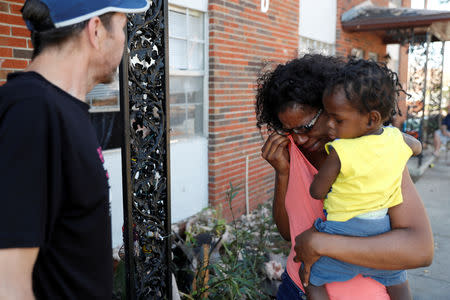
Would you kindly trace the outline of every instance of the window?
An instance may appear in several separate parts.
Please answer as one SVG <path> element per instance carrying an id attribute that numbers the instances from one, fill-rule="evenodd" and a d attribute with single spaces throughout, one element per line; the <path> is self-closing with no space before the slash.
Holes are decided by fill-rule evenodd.
<path id="1" fill-rule="evenodd" d="M 205 90 L 206 84 L 205 56 L 206 51 L 205 24 L 205 17 L 203 12 L 171 5 L 169 8 L 169 45 L 170 89 L 170 115 L 171 139 L 186 138 L 196 136 L 205 136 L 205 109 L 204 105 L 206 96 Z"/>
<path id="2" fill-rule="evenodd" d="M 353 57 L 363 59 L 364 57 L 364 51 L 361 49 L 357 48 L 353 48 L 351 51 L 350 56 Z"/>
<path id="3" fill-rule="evenodd" d="M 368 55 L 368 59 L 370 59 L 377 62 L 378 60 L 378 54 L 373 52 L 369 52 Z"/>
<path id="4" fill-rule="evenodd" d="M 401 7 L 402 5 L 402 0 L 389 0 L 389 7 Z"/>
<path id="5" fill-rule="evenodd" d="M 314 53 L 326 55 L 334 55 L 335 53 L 335 48 L 334 44 L 327 43 L 312 39 L 300 36 L 299 41 L 299 54 L 302 55 L 308 53 Z"/>
<path id="6" fill-rule="evenodd" d="M 100 84 L 94 87 L 94 89 L 86 96 L 87 103 L 91 106 L 90 111 L 90 115 L 91 121 L 96 131 L 99 142 L 103 150 L 118 148 L 121 146 L 121 137 L 123 133 L 123 127 L 120 121 L 119 85 L 118 70 L 117 71 L 114 79 L 111 84 Z"/>
<path id="7" fill-rule="evenodd" d="M 389 69 L 390 69 L 398 74 L 399 72 L 399 65 L 400 49 L 400 45 L 398 44 L 389 44 L 386 46 L 387 58 L 387 65 Z"/>

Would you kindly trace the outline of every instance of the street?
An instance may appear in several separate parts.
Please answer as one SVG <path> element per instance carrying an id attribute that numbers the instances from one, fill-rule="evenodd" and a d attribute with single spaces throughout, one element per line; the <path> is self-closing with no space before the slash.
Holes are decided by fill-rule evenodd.
<path id="1" fill-rule="evenodd" d="M 414 300 L 446 300 L 450 299 L 450 203 L 450 154 L 446 162 L 445 153 L 441 152 L 440 158 L 434 162 L 434 167 L 428 168 L 422 176 L 416 183 L 416 188 L 421 196 L 430 219 L 433 232 L 435 246 L 434 259 L 431 266 L 412 270 L 408 270 L 408 276 Z"/>

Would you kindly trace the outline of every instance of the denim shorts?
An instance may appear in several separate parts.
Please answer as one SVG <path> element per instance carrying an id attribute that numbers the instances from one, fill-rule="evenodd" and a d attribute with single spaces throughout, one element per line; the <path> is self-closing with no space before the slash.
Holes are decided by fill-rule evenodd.
<path id="1" fill-rule="evenodd" d="M 281 278 L 282 280 L 281 284 L 278 289 L 277 294 L 277 300 L 305 300 L 307 299 L 306 295 L 292 280 L 289 276 L 286 270 L 282 274 Z"/>
<path id="2" fill-rule="evenodd" d="M 343 262 L 329 257 L 323 256 L 317 261 L 313 265 L 311 269 L 310 281 L 313 285 L 320 286 L 326 283 L 335 282 L 346 281 L 351 279 L 360 273 L 365 277 L 370 277 L 375 280 L 386 286 L 396 285 L 402 283 L 407 279 L 406 271 L 402 270 L 381 270 L 364 267 Z M 324 232 L 334 234 L 353 236 L 371 236 L 383 233 L 390 230 L 390 220 L 388 215 L 378 219 L 362 219 L 356 217 L 344 222 L 330 221 L 324 221 L 317 219 L 314 225 L 319 232 Z"/>
<path id="3" fill-rule="evenodd" d="M 440 129 L 435 132 L 439 135 L 439 136 L 441 143 L 444 145 L 448 142 L 450 141 L 450 137 L 443 135 L 442 131 Z"/>

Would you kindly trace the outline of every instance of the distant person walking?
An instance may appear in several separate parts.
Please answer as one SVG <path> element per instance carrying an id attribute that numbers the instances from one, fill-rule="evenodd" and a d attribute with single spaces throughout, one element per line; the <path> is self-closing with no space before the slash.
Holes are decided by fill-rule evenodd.
<path id="1" fill-rule="evenodd" d="M 7 83 L 0 88 L 0 202 L 2 207 L 0 215 L 0 299 L 112 299 L 112 267 L 111 228 L 108 177 L 103 165 L 102 152 L 89 119 L 89 106 L 86 102 L 86 94 L 97 84 L 111 82 L 122 57 L 125 39 L 124 29 L 127 22 L 126 14 L 146 11 L 149 5 L 146 0 L 63 0 L 27 0 L 22 9 L 22 15 L 30 31 L 34 49 L 32 61 L 25 71 L 8 75 Z"/>
<path id="2" fill-rule="evenodd" d="M 446 116 L 442 121 L 439 129 L 435 131 L 434 136 L 434 151 L 433 155 L 435 156 L 439 156 L 440 149 L 443 144 L 445 147 L 450 140 L 450 103 L 447 107 L 447 114 Z"/>

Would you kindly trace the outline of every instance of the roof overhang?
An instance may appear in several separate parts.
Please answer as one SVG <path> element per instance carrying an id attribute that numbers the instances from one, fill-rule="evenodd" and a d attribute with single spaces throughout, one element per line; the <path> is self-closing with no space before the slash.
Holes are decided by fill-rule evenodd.
<path id="1" fill-rule="evenodd" d="M 375 32 L 382 37 L 385 43 L 404 43 L 406 38 L 409 41 L 413 40 L 419 42 L 424 40 L 427 32 L 431 34 L 432 41 L 445 41 L 450 40 L 450 11 L 444 11 L 404 8 L 397 8 L 379 7 L 375 6 L 369 1 L 357 6 L 356 6 L 341 15 L 341 22 L 343 30 L 347 32 L 365 32 L 370 31 Z"/>

